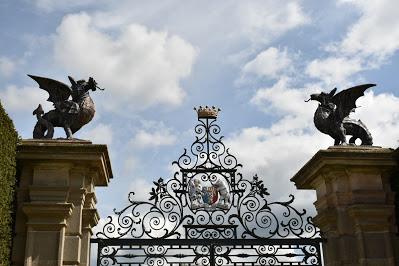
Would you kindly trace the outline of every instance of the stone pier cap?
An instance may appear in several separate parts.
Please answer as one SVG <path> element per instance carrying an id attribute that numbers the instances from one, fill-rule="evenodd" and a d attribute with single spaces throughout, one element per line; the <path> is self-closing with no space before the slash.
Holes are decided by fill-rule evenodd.
<path id="1" fill-rule="evenodd" d="M 365 170 L 369 168 L 386 168 L 386 170 L 392 169 L 398 165 L 399 149 L 383 148 L 375 146 L 332 146 L 325 150 L 320 150 L 294 175 L 290 180 L 295 183 L 296 187 L 302 189 L 314 189 L 313 183 L 321 173 L 339 169 L 357 168 Z"/>
<path id="2" fill-rule="evenodd" d="M 64 162 L 78 164 L 90 165 L 93 169 L 98 171 L 98 175 L 95 176 L 94 181 L 94 186 L 107 186 L 110 180 L 113 176 L 107 146 L 103 144 L 94 144 L 90 141 L 84 140 L 52 139 L 48 140 L 44 139 L 27 139 L 20 141 L 17 147 L 17 161 L 27 161 L 40 163 L 40 161 L 60 163 Z"/>

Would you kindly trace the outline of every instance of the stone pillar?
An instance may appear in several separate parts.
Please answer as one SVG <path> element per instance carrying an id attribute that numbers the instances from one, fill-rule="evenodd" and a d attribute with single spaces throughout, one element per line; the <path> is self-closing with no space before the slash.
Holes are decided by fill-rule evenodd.
<path id="1" fill-rule="evenodd" d="M 95 145 L 88 141 L 66 140 L 23 140 L 17 147 L 17 175 L 18 179 L 16 220 L 12 259 L 14 265 L 47 265 L 51 266 L 66 265 L 89 265 L 89 257 L 91 229 L 98 221 L 99 217 L 95 207 L 96 201 L 94 190 L 95 186 L 107 186 L 112 173 L 106 145 Z"/>
<path id="2" fill-rule="evenodd" d="M 335 265 L 366 265 L 371 266 L 396 265 L 394 251 L 397 230 L 395 218 L 394 194 L 391 189 L 390 179 L 397 167 L 397 162 L 395 158 L 395 151 L 378 147 L 334 146 L 316 153 L 314 157 L 291 179 L 299 189 L 316 189 L 317 197 L 315 204 L 318 213 L 314 220 L 324 234 L 327 242 L 323 243 L 324 261 L 326 266 Z"/>

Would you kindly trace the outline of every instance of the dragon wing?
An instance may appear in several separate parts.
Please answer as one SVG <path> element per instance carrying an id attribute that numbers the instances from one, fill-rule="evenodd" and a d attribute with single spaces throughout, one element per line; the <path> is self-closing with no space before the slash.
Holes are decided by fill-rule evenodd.
<path id="1" fill-rule="evenodd" d="M 71 88 L 67 85 L 59 81 L 48 78 L 30 75 L 27 75 L 30 77 L 38 83 L 40 88 L 47 91 L 49 94 L 49 98 L 46 100 L 54 103 L 58 102 L 62 102 L 68 99 L 71 94 Z"/>
<path id="2" fill-rule="evenodd" d="M 360 85 L 344 90 L 333 96 L 332 101 L 337 107 L 336 113 L 338 121 L 341 121 L 350 114 L 350 113 L 353 109 L 357 107 L 356 104 L 356 100 L 362 96 L 364 95 L 365 90 L 366 90 L 371 87 L 376 86 L 376 84 L 362 84 L 364 85 Z"/>

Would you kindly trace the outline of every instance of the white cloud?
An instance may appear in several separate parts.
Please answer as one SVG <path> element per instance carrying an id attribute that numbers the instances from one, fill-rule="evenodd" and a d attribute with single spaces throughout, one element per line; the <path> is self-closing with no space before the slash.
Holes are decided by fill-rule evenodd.
<path id="1" fill-rule="evenodd" d="M 397 15 L 399 12 L 399 7 L 394 0 L 373 0 L 367 1 L 345 0 L 338 0 L 338 5 L 349 5 L 350 8 L 355 7 L 360 13 L 359 17 L 353 24 L 349 26 L 343 38 L 336 42 L 330 43 L 323 47 L 330 54 L 325 58 L 319 58 L 309 62 L 305 72 L 311 77 L 318 79 L 328 86 L 346 85 L 353 83 L 348 80 L 353 79 L 355 75 L 365 70 L 378 68 L 386 62 L 399 48 L 399 18 Z M 361 80 L 360 76 L 354 80 Z"/>
<path id="2" fill-rule="evenodd" d="M 163 146 L 169 146 L 174 144 L 178 138 L 173 134 L 171 129 L 167 127 L 161 122 L 147 121 L 143 121 L 143 129 L 139 129 L 132 139 L 129 142 L 132 147 L 137 148 L 153 148 Z"/>
<path id="3" fill-rule="evenodd" d="M 177 164 L 168 164 L 167 167 L 166 167 L 169 174 L 165 175 L 168 176 L 175 176 L 173 175 L 177 172 L 180 172 L 181 169 L 180 168 Z"/>
<path id="4" fill-rule="evenodd" d="M 272 87 L 268 88 L 259 88 L 253 97 L 250 102 L 256 105 L 262 110 L 267 113 L 272 113 L 278 115 L 289 115 L 307 117 L 311 115 L 309 104 L 303 102 L 308 99 L 310 94 L 315 92 L 310 89 L 298 89 L 292 88 L 291 79 L 287 77 L 283 76 Z"/>
<path id="5" fill-rule="evenodd" d="M 304 164 L 308 160 L 321 148 L 327 148 L 332 142 L 327 137 L 321 136 L 313 130 L 307 133 L 300 130 L 294 132 L 288 129 L 275 132 L 269 128 L 263 128 L 253 127 L 243 129 L 236 135 L 230 138 L 226 141 L 231 148 L 231 152 L 236 152 L 239 160 L 244 166 L 243 170 L 246 175 L 252 175 L 256 173 L 264 179 L 267 186 L 271 188 L 273 193 L 274 197 L 279 196 L 286 197 L 288 193 L 295 191 L 293 184 L 289 180 Z"/>
<path id="6" fill-rule="evenodd" d="M 84 128 L 78 133 L 80 138 L 89 140 L 96 144 L 105 144 L 109 145 L 112 144 L 113 138 L 113 131 L 111 126 L 106 124 L 100 123 L 89 129 Z"/>
<path id="7" fill-rule="evenodd" d="M 138 177 L 135 177 L 133 182 L 129 185 L 129 191 L 133 191 L 135 193 L 134 198 L 135 200 L 140 201 L 148 201 L 150 197 L 149 193 L 154 185 L 153 185 L 152 181 L 149 181 L 146 179 Z"/>
<path id="8" fill-rule="evenodd" d="M 249 35 L 253 42 L 257 43 L 262 42 L 269 42 L 273 39 L 282 35 L 286 32 L 297 27 L 308 23 L 310 19 L 308 17 L 303 11 L 299 1 L 288 1 L 264 0 L 262 1 L 259 0 L 255 1 L 240 1 L 238 9 L 240 22 L 243 32 Z"/>
<path id="9" fill-rule="evenodd" d="M 355 113 L 351 114 L 351 117 L 361 119 L 366 125 L 372 134 L 374 145 L 379 146 L 395 148 L 398 146 L 399 134 L 399 98 L 391 94 L 384 93 L 380 94 L 375 94 L 378 90 L 378 86 L 371 89 L 371 92 L 366 93 L 364 97 L 359 98 L 356 104 L 360 107 L 356 109 Z"/>
<path id="10" fill-rule="evenodd" d="M 0 90 L 0 98 L 3 104 L 8 111 L 15 112 L 26 112 L 30 113 L 37 108 L 38 104 L 42 104 L 44 111 L 46 112 L 53 108 L 51 104 L 45 100 L 49 97 L 48 96 L 47 92 L 36 87 L 22 87 L 20 88 L 14 85 L 10 85 L 5 88 L 5 90 Z"/>
<path id="11" fill-rule="evenodd" d="M 313 114 L 317 105 L 316 103 L 305 103 L 304 100 L 308 99 L 312 89 L 294 88 L 292 85 L 292 80 L 288 77 L 284 76 L 271 87 L 258 89 L 251 102 L 256 105 L 265 112 L 280 118 L 269 127 L 265 128 L 257 127 L 245 128 L 226 140 L 227 145 L 230 147 L 232 152 L 236 151 L 238 159 L 244 165 L 243 170 L 244 174 L 250 177 L 256 173 L 263 178 L 266 186 L 270 188 L 271 196 L 275 199 L 286 200 L 289 193 L 299 195 L 297 204 L 309 206 L 309 202 L 315 199 L 314 193 L 310 192 L 296 191 L 294 184 L 288 181 L 295 173 L 318 149 L 328 147 L 333 141 L 323 134 L 316 132 L 312 122 L 313 118 Z"/>
<path id="12" fill-rule="evenodd" d="M 372 56 L 379 60 L 391 55 L 399 49 L 399 16 L 397 15 L 399 12 L 399 6 L 395 0 L 386 0 L 350 1 L 346 0 L 340 2 L 353 5 L 359 9 L 361 13 L 361 15 L 358 21 L 350 27 L 346 35 L 338 46 L 339 50 L 351 55 L 360 54 L 363 56 Z"/>
<path id="13" fill-rule="evenodd" d="M 180 105 L 186 94 L 179 81 L 189 76 L 197 53 L 196 49 L 179 37 L 163 32 L 150 31 L 146 27 L 136 24 L 132 24 L 122 27 L 122 31 L 111 34 L 101 31 L 93 24 L 90 16 L 84 13 L 65 16 L 57 30 L 55 41 L 55 56 L 58 61 L 71 71 L 84 77 L 93 76 L 98 82 L 100 86 L 107 88 L 106 92 L 109 96 L 104 107 L 114 110 L 120 110 L 122 106 L 131 110 L 143 109 L 156 104 L 162 104 L 170 106 Z"/>
<path id="14" fill-rule="evenodd" d="M 133 173 L 137 170 L 137 166 L 139 165 L 138 159 L 135 157 L 131 155 L 127 157 L 124 162 L 123 173 L 126 175 Z"/>
<path id="15" fill-rule="evenodd" d="M 147 25 L 156 25 L 160 28 L 166 28 L 178 33 L 199 45 L 203 49 L 211 49 L 221 55 L 225 55 L 226 51 L 236 53 L 235 46 L 233 52 L 227 44 L 249 42 L 252 47 L 269 43 L 289 31 L 309 22 L 309 18 L 304 12 L 300 1 L 292 0 L 281 1 L 277 0 L 262 0 L 240 1 L 233 0 L 219 1 L 206 0 L 198 1 L 164 1 L 150 0 L 138 2 L 120 0 L 116 6 L 94 14 L 95 23 L 104 28 L 117 28 L 128 24 L 134 21 Z"/>
<path id="16" fill-rule="evenodd" d="M 362 70 L 362 63 L 359 59 L 343 57 L 329 57 L 322 59 L 316 59 L 312 61 L 308 64 L 306 68 L 306 72 L 310 77 L 319 79 L 327 86 L 336 86 L 346 84 L 348 84 L 348 78 Z"/>
<path id="17" fill-rule="evenodd" d="M 132 145 L 136 147 L 144 148 L 145 147 L 153 147 L 166 146 L 174 144 L 176 140 L 176 137 L 169 132 L 161 132 L 163 131 L 155 132 L 147 132 L 143 130 L 139 130 L 139 131 L 135 136 L 132 141 Z"/>
<path id="18" fill-rule="evenodd" d="M 0 75 L 6 77 L 7 77 L 11 76 L 14 72 L 16 68 L 16 63 L 7 57 L 2 56 L 1 58 L 0 56 Z"/>
<path id="19" fill-rule="evenodd" d="M 288 54 L 286 48 L 282 51 L 274 47 L 271 47 L 261 52 L 251 61 L 245 64 L 241 71 L 245 74 L 252 73 L 260 77 L 277 78 L 280 73 L 284 72 L 288 72 L 292 70 L 292 61 Z"/>

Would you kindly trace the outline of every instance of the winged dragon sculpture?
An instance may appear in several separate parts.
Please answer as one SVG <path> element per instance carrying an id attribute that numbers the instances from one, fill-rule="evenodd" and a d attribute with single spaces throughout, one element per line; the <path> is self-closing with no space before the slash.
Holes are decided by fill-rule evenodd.
<path id="1" fill-rule="evenodd" d="M 32 112 L 37 118 L 37 122 L 34 128 L 33 134 L 33 138 L 37 139 L 44 138 L 52 138 L 54 134 L 54 127 L 62 127 L 65 131 L 67 138 L 72 139 L 74 133 L 78 131 L 81 127 L 90 122 L 94 116 L 95 112 L 95 105 L 89 94 L 90 90 L 95 91 L 98 87 L 96 82 L 91 76 L 88 81 L 82 80 L 75 81 L 72 77 L 68 76 L 71 86 L 69 86 L 59 81 L 50 78 L 28 75 L 30 77 L 38 83 L 40 88 L 47 91 L 49 95 L 48 101 L 53 103 L 55 109 L 44 114 L 41 104 Z"/>
<path id="2" fill-rule="evenodd" d="M 356 100 L 361 97 L 368 88 L 375 86 L 375 84 L 364 84 L 357 86 L 342 91 L 336 94 L 335 95 L 337 88 L 334 88 L 331 92 L 327 93 L 322 92 L 318 94 L 312 94 L 307 102 L 311 100 L 317 101 L 320 103 L 314 114 L 314 124 L 319 131 L 330 136 L 334 139 L 334 145 L 347 145 L 346 135 L 351 135 L 349 142 L 351 144 L 355 144 L 356 139 L 361 139 L 361 145 L 372 145 L 373 143 L 372 137 L 369 131 L 362 121 L 349 118 L 349 114 L 357 108 L 356 104 Z"/>

